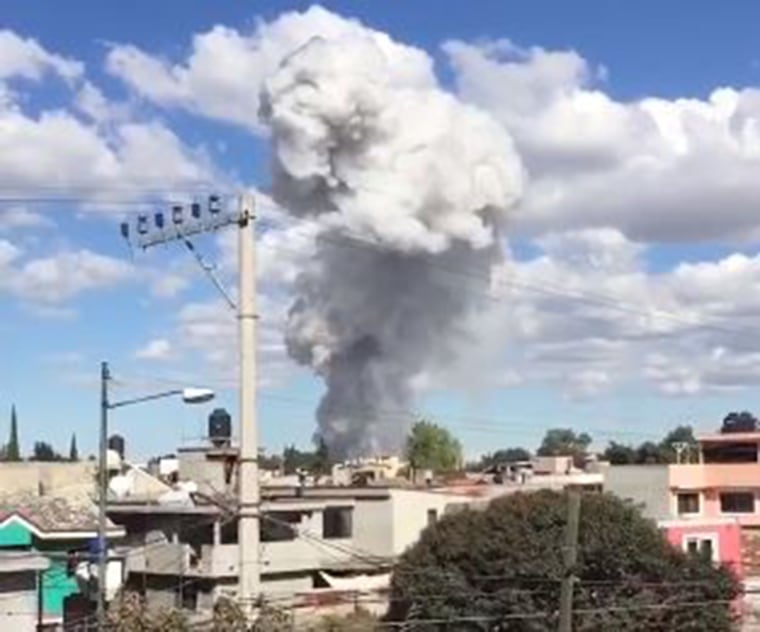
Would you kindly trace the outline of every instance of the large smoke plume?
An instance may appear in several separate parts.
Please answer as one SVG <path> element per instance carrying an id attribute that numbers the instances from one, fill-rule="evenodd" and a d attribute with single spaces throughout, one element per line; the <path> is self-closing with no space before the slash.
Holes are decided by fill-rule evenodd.
<path id="1" fill-rule="evenodd" d="M 463 339 L 472 334 L 465 324 L 489 288 L 491 268 L 501 258 L 500 229 L 521 192 L 522 169 L 508 134 L 485 114 L 438 88 L 427 56 L 420 51 L 397 44 L 382 35 L 370 32 L 331 39 L 313 38 L 291 54 L 264 87 L 261 114 L 271 130 L 273 153 L 273 190 L 275 198 L 290 214 L 316 222 L 318 235 L 312 261 L 298 276 L 285 339 L 291 356 L 321 376 L 327 388 L 317 412 L 319 432 L 337 458 L 396 452 L 402 447 L 413 404 L 415 379 L 456 361 Z"/>

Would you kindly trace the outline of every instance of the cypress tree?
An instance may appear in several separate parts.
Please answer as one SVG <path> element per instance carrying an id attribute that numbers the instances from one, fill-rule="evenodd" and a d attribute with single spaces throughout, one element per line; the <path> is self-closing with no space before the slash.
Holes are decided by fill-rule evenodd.
<path id="1" fill-rule="evenodd" d="M 76 435 L 74 432 L 71 439 L 69 455 L 69 460 L 72 462 L 79 462 L 78 447 L 77 449 Z"/>
<path id="2" fill-rule="evenodd" d="M 6 448 L 6 461 L 21 461 L 18 437 L 17 420 L 15 405 L 13 405 L 11 412 L 11 421 L 10 436 L 8 444 Z"/>

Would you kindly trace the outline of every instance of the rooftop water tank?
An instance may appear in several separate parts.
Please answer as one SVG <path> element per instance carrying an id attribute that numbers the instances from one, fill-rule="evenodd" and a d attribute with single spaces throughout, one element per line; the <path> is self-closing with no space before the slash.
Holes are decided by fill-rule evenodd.
<path id="1" fill-rule="evenodd" d="M 211 443 L 216 447 L 225 447 L 230 445 L 231 433 L 231 418 L 228 412 L 222 408 L 217 408 L 209 415 L 208 424 L 208 432 Z"/>
<path id="2" fill-rule="evenodd" d="M 125 440 L 121 435 L 115 434 L 110 436 L 108 440 L 108 449 L 112 450 L 118 453 L 121 459 L 124 460 L 125 448 Z"/>

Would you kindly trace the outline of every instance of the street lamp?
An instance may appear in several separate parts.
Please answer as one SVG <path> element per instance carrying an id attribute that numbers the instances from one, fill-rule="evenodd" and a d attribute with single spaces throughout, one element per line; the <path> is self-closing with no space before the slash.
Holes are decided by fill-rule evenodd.
<path id="1" fill-rule="evenodd" d="M 111 378 L 108 362 L 102 362 L 101 367 L 101 409 L 99 469 L 99 513 L 98 536 L 98 584 L 97 607 L 98 630 L 102 632 L 106 627 L 106 576 L 107 554 L 106 517 L 108 484 L 107 463 L 108 411 L 114 409 L 173 396 L 180 396 L 185 404 L 201 404 L 212 400 L 215 396 L 214 390 L 204 388 L 193 388 L 175 389 L 140 397 L 113 402 L 109 401 L 108 392 L 108 383 Z"/>

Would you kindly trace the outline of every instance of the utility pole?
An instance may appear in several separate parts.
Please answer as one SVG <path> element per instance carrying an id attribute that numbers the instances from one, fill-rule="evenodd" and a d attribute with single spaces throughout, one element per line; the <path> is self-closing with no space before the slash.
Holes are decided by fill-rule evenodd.
<path id="1" fill-rule="evenodd" d="M 238 533 L 239 565 L 238 600 L 249 613 L 260 592 L 259 536 L 259 516 L 260 496 L 258 472 L 258 440 L 256 410 L 257 371 L 256 366 L 257 322 L 254 200 L 252 195 L 244 193 L 239 197 L 237 213 L 224 213 L 219 195 L 211 195 L 205 216 L 198 202 L 190 204 L 190 217 L 186 216 L 181 205 L 172 206 L 171 225 L 160 211 L 152 219 L 147 215 L 138 215 L 134 240 L 135 245 L 144 249 L 171 241 L 183 242 L 230 307 L 237 308 L 239 339 L 239 393 L 240 441 L 238 475 Z M 188 237 L 203 232 L 215 231 L 234 224 L 238 226 L 239 233 L 238 254 L 239 293 L 237 307 L 215 275 L 213 266 L 206 263 L 190 241 Z M 127 222 L 121 224 L 121 233 L 131 246 L 133 233 Z"/>
<path id="2" fill-rule="evenodd" d="M 257 321 L 256 302 L 255 237 L 253 205 L 251 194 L 243 194 L 240 199 L 239 220 L 239 285 L 238 308 L 239 332 L 239 381 L 240 446 L 238 475 L 239 511 L 238 523 L 239 575 L 238 596 L 245 609 L 250 612 L 253 601 L 260 592 L 259 558 L 259 515 L 260 495 L 258 473 L 258 444 L 256 410 L 256 383 L 257 379 L 256 350 Z"/>
<path id="3" fill-rule="evenodd" d="M 98 516 L 98 543 L 97 547 L 98 555 L 97 612 L 98 632 L 106 630 L 106 580 L 107 558 L 107 520 L 106 516 L 108 483 L 107 468 L 107 443 L 109 402 L 108 397 L 108 383 L 110 379 L 110 372 L 107 362 L 101 362 L 101 410 L 98 479 L 99 493 Z"/>
<path id="4" fill-rule="evenodd" d="M 575 579 L 574 573 L 577 560 L 577 552 L 581 499 L 581 492 L 578 487 L 570 486 L 567 492 L 568 501 L 567 520 L 565 532 L 565 540 L 563 550 L 563 576 L 561 586 L 559 621 L 558 632 L 572 632 L 573 595 Z"/>

